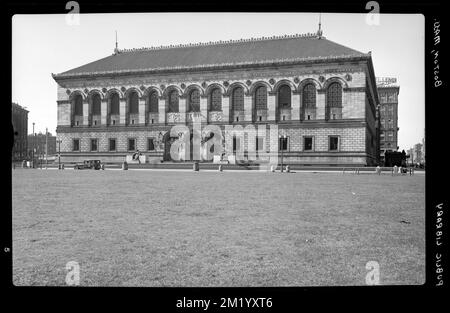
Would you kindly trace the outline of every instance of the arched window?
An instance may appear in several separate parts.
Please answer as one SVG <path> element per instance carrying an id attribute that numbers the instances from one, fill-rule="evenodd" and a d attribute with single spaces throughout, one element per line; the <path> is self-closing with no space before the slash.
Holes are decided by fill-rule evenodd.
<path id="1" fill-rule="evenodd" d="M 200 95 L 198 90 L 196 89 L 194 89 L 190 92 L 189 97 L 189 111 L 192 112 L 199 112 L 200 110 Z"/>
<path id="2" fill-rule="evenodd" d="M 267 89 L 265 86 L 261 86 L 257 88 L 255 92 L 255 104 L 256 110 L 266 110 L 267 108 Z"/>
<path id="3" fill-rule="evenodd" d="M 330 84 L 327 90 L 327 106 L 331 108 L 332 107 L 342 107 L 342 89 L 340 84 L 336 82 Z"/>
<path id="4" fill-rule="evenodd" d="M 111 96 L 110 101 L 110 114 L 118 115 L 120 110 L 119 107 L 120 107 L 119 102 L 119 96 L 117 93 L 113 93 Z"/>
<path id="5" fill-rule="evenodd" d="M 96 93 L 92 97 L 92 115 L 100 115 L 101 113 L 101 100 L 100 95 Z"/>
<path id="6" fill-rule="evenodd" d="M 221 111 L 222 109 L 222 94 L 220 89 L 218 88 L 214 88 L 211 92 L 209 96 L 211 98 L 209 99 L 210 105 L 210 111 Z"/>
<path id="7" fill-rule="evenodd" d="M 315 85 L 311 83 L 312 84 L 308 84 L 303 88 L 302 99 L 302 104 L 303 108 L 315 108 L 316 106 L 316 89 Z"/>
<path id="8" fill-rule="evenodd" d="M 169 112 L 178 112 L 179 110 L 179 97 L 178 92 L 177 90 L 173 90 L 169 95 Z"/>
<path id="9" fill-rule="evenodd" d="M 149 94 L 149 112 L 152 113 L 158 113 L 158 95 L 156 91 L 155 91 Z"/>
<path id="10" fill-rule="evenodd" d="M 76 95 L 74 99 L 74 115 L 77 116 L 82 116 L 83 114 L 83 100 L 81 95 Z"/>
<path id="11" fill-rule="evenodd" d="M 286 85 L 284 85 L 280 87 L 278 93 L 278 105 L 280 109 L 287 109 L 291 108 L 291 90 L 290 86 Z"/>
<path id="12" fill-rule="evenodd" d="M 139 109 L 139 98 L 137 92 L 133 91 L 129 94 L 129 113 L 134 114 L 138 113 Z"/>
<path id="13" fill-rule="evenodd" d="M 238 87 L 234 89 L 232 95 L 232 109 L 235 111 L 243 111 L 244 109 L 244 91 L 242 87 Z"/>

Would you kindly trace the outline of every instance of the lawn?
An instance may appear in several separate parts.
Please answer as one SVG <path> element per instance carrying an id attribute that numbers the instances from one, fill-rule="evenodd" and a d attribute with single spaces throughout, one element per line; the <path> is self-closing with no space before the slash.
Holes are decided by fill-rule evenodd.
<path id="1" fill-rule="evenodd" d="M 13 246 L 13 284 L 18 285 L 65 285 L 66 263 L 73 260 L 80 264 L 80 286 L 294 286 L 365 285 L 368 261 L 380 263 L 380 284 L 422 284 L 425 280 L 425 175 L 405 176 L 329 173 L 265 173 L 250 171 L 231 172 L 155 171 L 116 170 L 92 171 L 16 169 L 12 171 Z"/>

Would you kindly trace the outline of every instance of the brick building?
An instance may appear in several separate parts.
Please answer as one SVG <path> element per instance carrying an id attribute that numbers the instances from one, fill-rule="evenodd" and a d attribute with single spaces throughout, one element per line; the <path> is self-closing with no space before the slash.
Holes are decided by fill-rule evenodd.
<path id="1" fill-rule="evenodd" d="M 377 78 L 377 85 L 380 102 L 380 153 L 380 161 L 383 162 L 384 158 L 384 153 L 387 151 L 397 151 L 398 143 L 398 133 L 399 129 L 398 124 L 398 97 L 400 88 L 396 83 L 396 78 Z"/>
<path id="2" fill-rule="evenodd" d="M 15 103 L 12 103 L 12 123 L 14 134 L 14 142 L 12 150 L 12 161 L 22 160 L 27 157 L 27 145 L 28 145 L 27 141 L 28 123 L 28 113 L 30 112 L 23 107 Z"/>
<path id="3" fill-rule="evenodd" d="M 270 152 L 269 145 L 275 140 L 283 150 L 285 163 L 332 165 L 374 165 L 378 162 L 379 152 L 376 108 L 379 103 L 371 54 L 359 52 L 326 39 L 320 31 L 316 34 L 282 36 L 124 50 L 115 49 L 113 55 L 62 73 L 52 75 L 57 84 L 58 108 L 57 136 L 61 141 L 61 162 L 73 162 L 93 158 L 108 162 L 120 162 L 137 149 L 150 159 L 170 160 L 170 147 L 175 139 L 169 131 L 173 125 L 186 125 L 192 132 L 194 120 L 204 124 L 216 125 L 225 130 L 225 125 L 255 126 L 278 125 L 278 135 L 282 134 L 287 137 L 279 140 L 262 136 L 257 138 L 257 148 Z M 226 153 L 233 154 L 241 142 L 235 138 L 224 137 L 225 145 L 234 147 Z"/>

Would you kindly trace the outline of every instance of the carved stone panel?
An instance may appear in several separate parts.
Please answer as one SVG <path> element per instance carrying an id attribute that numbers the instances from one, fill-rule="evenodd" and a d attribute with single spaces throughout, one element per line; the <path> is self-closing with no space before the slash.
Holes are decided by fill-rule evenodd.
<path id="1" fill-rule="evenodd" d="M 222 111 L 213 111 L 209 112 L 209 121 L 214 122 L 220 122 L 224 121 L 224 116 Z"/>
<path id="2" fill-rule="evenodd" d="M 170 123 L 180 123 L 181 121 L 181 114 L 178 112 L 169 112 L 171 113 L 167 113 L 167 122 Z"/>

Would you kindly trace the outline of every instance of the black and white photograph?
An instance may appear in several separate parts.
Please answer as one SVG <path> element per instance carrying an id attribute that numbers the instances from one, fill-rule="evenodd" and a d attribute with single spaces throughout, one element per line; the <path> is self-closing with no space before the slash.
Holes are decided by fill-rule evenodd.
<path id="1" fill-rule="evenodd" d="M 113 287 L 313 287 L 425 285 L 426 280 L 426 213 L 425 180 L 428 173 L 425 120 L 425 100 L 425 60 L 430 54 L 425 47 L 425 15 L 412 13 L 404 14 L 384 13 L 376 4 L 368 11 L 362 4 L 360 13 L 304 12 L 145 12 L 83 13 L 83 2 L 69 1 L 59 14 L 14 14 L 11 18 L 11 135 L 11 168 L 12 286 Z M 221 301 L 181 299 L 171 307 L 196 307 L 207 310 Z M 226 304 L 240 306 L 238 300 L 225 299 Z M 270 308 L 270 299 L 259 300 Z M 435 89 L 444 83 L 437 77 Z"/>

